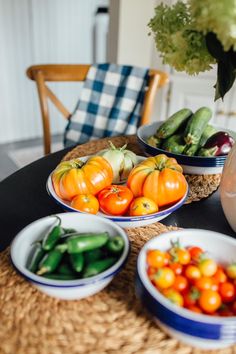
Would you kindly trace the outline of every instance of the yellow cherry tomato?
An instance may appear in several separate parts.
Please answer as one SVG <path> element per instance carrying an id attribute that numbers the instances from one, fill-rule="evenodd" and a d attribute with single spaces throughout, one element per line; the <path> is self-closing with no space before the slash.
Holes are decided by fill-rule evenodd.
<path id="1" fill-rule="evenodd" d="M 175 279 L 175 275 L 173 271 L 173 270 L 168 267 L 164 267 L 160 269 L 159 269 L 156 274 L 153 280 L 155 285 L 160 289 L 165 289 L 171 287 L 174 283 Z"/>
<path id="2" fill-rule="evenodd" d="M 202 260 L 201 260 L 198 266 L 200 271 L 203 276 L 210 277 L 214 275 L 216 273 L 217 269 L 217 263 L 212 259 L 204 259 Z"/>
<path id="3" fill-rule="evenodd" d="M 184 303 L 183 296 L 177 291 L 171 288 L 167 289 L 164 289 L 163 292 L 162 292 L 164 296 L 174 304 L 178 306 L 183 307 Z"/>
<path id="4" fill-rule="evenodd" d="M 146 197 L 136 197 L 131 203 L 129 211 L 129 215 L 132 216 L 138 216 L 151 214 L 157 212 L 158 212 L 158 207 L 156 203 L 151 199 Z"/>

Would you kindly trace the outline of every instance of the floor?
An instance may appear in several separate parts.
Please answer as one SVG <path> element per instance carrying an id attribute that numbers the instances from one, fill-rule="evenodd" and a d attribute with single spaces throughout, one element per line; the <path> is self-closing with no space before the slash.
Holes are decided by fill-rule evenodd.
<path id="1" fill-rule="evenodd" d="M 28 148 L 37 147 L 41 147 L 43 143 L 41 138 L 36 138 L 38 139 L 34 139 L 17 142 L 4 144 L 0 144 L 0 181 L 1 181 L 13 173 L 17 171 L 20 167 L 11 159 L 10 155 L 12 155 L 16 150 L 18 154 L 20 150 L 25 151 L 27 147 Z M 61 135 L 57 135 L 52 137 L 52 142 L 55 143 L 55 144 L 63 140 Z"/>

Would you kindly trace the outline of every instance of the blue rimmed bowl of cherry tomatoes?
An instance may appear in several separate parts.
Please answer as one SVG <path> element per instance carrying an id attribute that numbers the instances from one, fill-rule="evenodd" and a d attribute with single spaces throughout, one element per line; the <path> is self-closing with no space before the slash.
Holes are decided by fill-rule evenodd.
<path id="1" fill-rule="evenodd" d="M 223 234 L 211 231 L 198 229 L 186 229 L 184 230 L 172 231 L 156 237 L 147 242 L 141 250 L 137 260 L 136 293 L 159 326 L 166 332 L 179 340 L 196 347 L 204 349 L 218 349 L 230 346 L 236 343 L 236 240 Z"/>

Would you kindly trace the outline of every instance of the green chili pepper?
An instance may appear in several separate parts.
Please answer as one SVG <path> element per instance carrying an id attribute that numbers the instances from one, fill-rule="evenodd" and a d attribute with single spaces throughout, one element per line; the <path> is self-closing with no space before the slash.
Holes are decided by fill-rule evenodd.
<path id="1" fill-rule="evenodd" d="M 104 256 L 104 251 L 100 248 L 98 248 L 93 250 L 85 252 L 84 251 L 84 256 L 86 264 L 93 262 L 100 259 Z"/>
<path id="2" fill-rule="evenodd" d="M 72 228 L 64 228 L 63 226 L 63 231 L 64 235 L 69 234 L 73 234 L 78 233 L 78 231 Z"/>
<path id="3" fill-rule="evenodd" d="M 59 274 L 68 275 L 75 275 L 75 273 L 70 266 L 70 265 L 65 262 L 64 262 L 62 263 L 61 263 L 57 269 L 57 271 Z"/>
<path id="4" fill-rule="evenodd" d="M 55 214 L 56 222 L 58 223 L 57 225 L 53 224 L 49 229 L 48 233 L 44 236 L 42 243 L 42 247 L 45 251 L 49 251 L 52 250 L 59 240 L 61 236 L 63 233 L 63 229 L 61 226 L 61 219 L 56 215 Z"/>
<path id="5" fill-rule="evenodd" d="M 34 273 L 38 270 L 38 266 L 40 262 L 45 254 L 45 251 L 43 250 L 40 242 L 37 242 L 35 246 L 36 247 L 32 256 L 27 267 L 30 271 Z"/>
<path id="6" fill-rule="evenodd" d="M 96 261 L 91 263 L 86 266 L 83 272 L 83 278 L 94 276 L 104 271 L 112 266 L 117 260 L 117 258 L 111 257 L 112 258 L 108 258 Z"/>
<path id="7" fill-rule="evenodd" d="M 52 273 L 48 273 L 50 274 L 45 274 L 42 276 L 49 279 L 60 280 L 74 280 L 78 279 L 78 274 L 77 276 L 73 274 L 64 274 Z"/>
<path id="8" fill-rule="evenodd" d="M 38 275 L 41 275 L 46 273 L 50 273 L 54 271 L 55 271 L 63 257 L 63 252 L 61 252 L 61 250 L 57 248 L 58 246 L 52 250 L 47 253 L 41 261 L 39 265 L 39 269 L 37 272 Z"/>
<path id="9" fill-rule="evenodd" d="M 111 252 L 112 253 L 120 253 L 124 248 L 124 240 L 121 236 L 117 235 L 117 236 L 110 238 L 106 245 L 107 250 Z"/>
<path id="10" fill-rule="evenodd" d="M 68 248 L 67 250 L 69 254 L 78 253 L 85 252 L 83 251 L 88 251 L 101 247 L 107 243 L 109 236 L 107 232 L 103 232 L 105 233 L 95 234 L 90 234 L 92 233 L 85 234 L 81 234 L 76 236 L 72 236 L 67 239 L 66 241 Z"/>
<path id="11" fill-rule="evenodd" d="M 70 258 L 71 264 L 73 268 L 76 272 L 81 272 L 83 268 L 84 264 L 84 255 L 81 253 L 77 253 L 75 254 L 70 254 Z"/>

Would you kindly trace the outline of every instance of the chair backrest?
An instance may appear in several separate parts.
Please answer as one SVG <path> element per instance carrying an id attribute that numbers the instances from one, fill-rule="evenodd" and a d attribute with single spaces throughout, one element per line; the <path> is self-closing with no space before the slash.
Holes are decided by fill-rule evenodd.
<path id="1" fill-rule="evenodd" d="M 26 73 L 30 79 L 36 81 L 39 97 L 42 118 L 44 139 L 44 151 L 45 155 L 51 153 L 51 138 L 49 114 L 48 100 L 49 98 L 66 119 L 70 118 L 71 114 L 59 99 L 55 95 L 46 84 L 46 82 L 79 81 L 83 81 L 85 80 L 89 69 L 91 65 L 73 64 L 47 64 L 45 65 L 35 65 L 28 68 Z M 164 72 L 158 70 L 150 69 L 149 72 L 149 83 L 145 95 L 141 120 L 140 125 L 147 124 L 150 120 L 153 105 L 156 92 L 158 88 L 164 86 L 168 81 L 168 75 Z"/>

